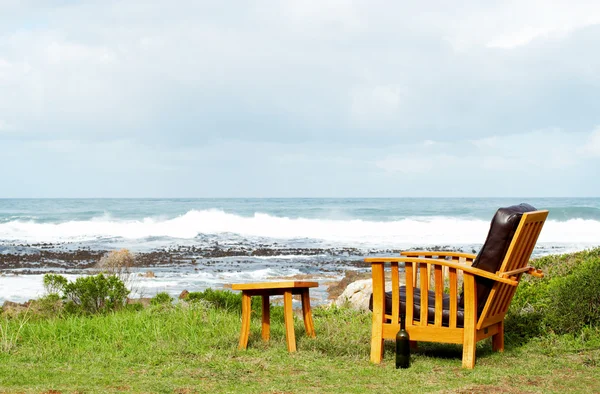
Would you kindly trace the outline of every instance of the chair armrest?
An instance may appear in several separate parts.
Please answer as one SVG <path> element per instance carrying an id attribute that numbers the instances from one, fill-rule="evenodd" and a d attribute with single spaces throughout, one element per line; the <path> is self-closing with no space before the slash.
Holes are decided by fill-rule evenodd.
<path id="1" fill-rule="evenodd" d="M 475 254 L 459 252 L 441 251 L 404 251 L 400 252 L 401 256 L 412 257 L 417 257 L 422 256 L 428 258 L 432 256 L 437 256 L 441 258 L 444 257 L 450 257 L 463 258 L 473 260 L 476 258 Z"/>
<path id="2" fill-rule="evenodd" d="M 412 257 L 376 257 L 372 258 L 365 258 L 365 262 L 373 264 L 378 263 L 394 262 L 399 263 L 421 263 L 435 265 L 445 266 L 459 270 L 477 276 L 508 284 L 513 286 L 517 286 L 519 282 L 506 278 L 500 276 L 496 274 L 460 263 L 449 260 Z"/>
<path id="3" fill-rule="evenodd" d="M 531 275 L 535 277 L 542 278 L 544 277 L 542 270 L 529 266 L 510 271 L 499 273 L 498 271 L 497 274 L 501 277 L 509 277 L 520 274 L 521 273 L 526 273 Z"/>

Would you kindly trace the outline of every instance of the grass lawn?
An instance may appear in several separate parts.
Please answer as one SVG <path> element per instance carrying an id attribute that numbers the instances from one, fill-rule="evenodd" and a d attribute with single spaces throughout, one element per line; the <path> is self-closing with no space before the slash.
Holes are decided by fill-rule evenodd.
<path id="1" fill-rule="evenodd" d="M 47 319 L 30 318 L 19 331 L 19 319 L 0 318 L 2 333 L 0 345 L 0 392 L 53 393 L 155 392 L 176 393 L 329 393 L 501 392 L 505 393 L 536 392 L 600 392 L 600 335 L 593 329 L 588 337 L 548 336 L 516 345 L 508 336 L 505 353 L 492 353 L 490 342 L 479 343 L 475 370 L 461 369 L 461 346 L 420 343 L 419 350 L 413 353 L 411 369 L 395 370 L 392 342 L 387 342 L 383 364 L 375 365 L 369 362 L 371 315 L 342 308 L 314 308 L 314 316 L 317 338 L 305 338 L 302 320 L 296 319 L 297 353 L 289 354 L 286 350 L 281 307 L 272 307 L 271 342 L 263 343 L 260 337 L 260 315 L 252 321 L 248 351 L 237 350 L 240 321 L 240 311 L 219 309 L 201 302 L 186 306 L 154 306 L 141 311 L 128 311 L 88 317 L 73 316 Z"/>

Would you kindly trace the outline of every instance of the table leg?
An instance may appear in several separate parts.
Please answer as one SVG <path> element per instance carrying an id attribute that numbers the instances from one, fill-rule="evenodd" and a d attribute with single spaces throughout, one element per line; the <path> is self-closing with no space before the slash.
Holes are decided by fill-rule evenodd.
<path id="1" fill-rule="evenodd" d="M 292 290 L 284 290 L 284 315 L 286 334 L 287 347 L 289 352 L 296 352 L 296 343 L 295 339 L 294 326 L 292 304 Z"/>
<path id="2" fill-rule="evenodd" d="M 239 343 L 239 349 L 245 349 L 247 348 L 250 326 L 251 301 L 251 296 L 245 292 L 242 292 L 242 324 Z"/>
<path id="3" fill-rule="evenodd" d="M 270 303 L 268 294 L 264 294 L 262 297 L 262 339 L 265 341 L 269 341 L 270 337 Z"/>
<path id="4" fill-rule="evenodd" d="M 310 304 L 310 299 L 309 292 L 308 288 L 302 291 L 301 295 L 303 315 L 304 323 L 306 332 L 308 336 L 312 337 L 316 337 L 312 316 Z"/>

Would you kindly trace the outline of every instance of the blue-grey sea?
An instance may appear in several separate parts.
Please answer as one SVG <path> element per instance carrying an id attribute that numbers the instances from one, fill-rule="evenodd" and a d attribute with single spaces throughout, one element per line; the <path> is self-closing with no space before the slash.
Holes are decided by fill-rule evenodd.
<path id="1" fill-rule="evenodd" d="M 367 255 L 379 255 L 410 248 L 447 247 L 477 252 L 485 239 L 490 220 L 498 207 L 526 202 L 540 209 L 548 209 L 550 213 L 535 250 L 534 255 L 570 252 L 600 245 L 600 198 L 253 198 L 229 199 L 0 199 L 0 257 L 18 254 L 36 255 L 48 249 L 61 251 L 129 249 L 137 254 L 155 251 L 178 251 L 179 261 L 151 268 L 156 276 L 142 280 L 144 296 L 165 290 L 175 295 L 183 289 L 200 290 L 209 287 L 219 288 L 235 282 L 312 276 L 323 283 L 322 298 L 325 282 L 341 278 L 345 269 L 364 269 L 355 264 Z M 37 296 L 42 292 L 41 273 L 49 270 L 43 263 L 23 270 L 7 269 L 0 259 L 0 299 L 23 300 Z M 204 252 L 216 248 L 239 251 L 226 256 L 216 257 Z M 85 270 L 68 267 L 61 272 L 75 276 L 85 274 Z"/>

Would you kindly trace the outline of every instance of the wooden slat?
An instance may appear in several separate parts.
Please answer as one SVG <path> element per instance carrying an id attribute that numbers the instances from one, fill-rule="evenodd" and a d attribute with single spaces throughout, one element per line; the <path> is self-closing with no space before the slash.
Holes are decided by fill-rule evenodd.
<path id="1" fill-rule="evenodd" d="M 496 323 L 500 322 L 504 320 L 504 316 L 502 315 L 497 315 L 495 316 L 486 318 L 484 321 L 480 321 L 477 326 L 477 330 L 479 330 L 483 327 L 489 326 Z"/>
<path id="2" fill-rule="evenodd" d="M 487 316 L 495 316 L 496 312 L 499 302 L 499 298 L 501 294 L 501 283 L 495 284 L 490 293 L 486 302 L 486 308 L 484 308 L 484 313 L 487 308 Z"/>
<path id="3" fill-rule="evenodd" d="M 491 279 L 497 282 L 505 283 L 516 286 L 518 282 L 505 278 L 503 278 L 494 273 L 493 273 L 466 265 L 457 263 L 450 260 L 439 260 L 424 258 L 417 258 L 409 257 L 411 258 L 395 257 L 378 257 L 376 258 L 365 258 L 364 261 L 368 263 L 380 263 L 393 262 L 395 261 L 405 263 L 421 263 L 438 265 L 447 266 L 452 268 L 456 268 L 461 271 L 485 278 Z"/>
<path id="4" fill-rule="evenodd" d="M 419 341 L 443 343 L 449 343 L 462 344 L 464 332 L 463 328 L 455 328 L 428 326 L 418 326 L 406 327 L 411 341 Z"/>
<path id="5" fill-rule="evenodd" d="M 529 223 L 524 226 L 523 233 L 516 252 L 514 257 L 511 262 L 511 264 L 509 263 L 503 272 L 505 271 L 517 269 L 525 266 L 528 262 L 529 257 L 533 248 L 535 241 L 534 242 L 535 235 L 534 233 L 535 227 Z"/>
<path id="6" fill-rule="evenodd" d="M 414 311 L 414 283 L 412 279 L 415 277 L 414 274 L 416 271 L 412 263 L 405 263 L 405 272 L 406 294 L 406 325 L 413 325 L 414 323 L 413 319 L 414 319 L 413 313 Z"/>
<path id="7" fill-rule="evenodd" d="M 516 291 L 516 287 L 508 287 L 506 291 L 506 296 L 503 303 L 501 310 L 499 310 L 499 313 L 506 314 L 510 306 L 510 304 L 514 295 Z"/>
<path id="8" fill-rule="evenodd" d="M 537 212 L 524 213 L 510 245 L 504 260 L 499 271 L 503 272 L 520 267 L 509 267 L 508 263 L 513 258 L 515 258 L 515 251 L 518 255 L 519 250 L 514 249 L 521 249 L 523 240 L 522 238 L 523 232 L 529 232 L 524 229 L 530 227 L 529 223 L 538 223 L 539 225 L 533 227 L 531 230 L 533 230 L 533 238 L 528 240 L 528 245 L 535 245 L 543 223 L 547 217 L 549 211 L 535 211 Z M 526 256 L 527 261 L 530 256 Z"/>
<path id="9" fill-rule="evenodd" d="M 526 265 L 530 252 L 530 250 L 528 254 L 528 244 L 530 239 L 533 238 L 532 230 L 533 230 L 530 224 L 525 224 L 523 227 L 523 234 L 521 234 L 521 239 L 517 240 L 517 246 L 516 250 L 513 254 L 512 259 L 503 271 L 503 272 L 520 268 Z"/>
<path id="10" fill-rule="evenodd" d="M 435 316 L 434 325 L 438 327 L 442 327 L 443 298 L 443 289 L 444 287 L 442 271 L 442 266 L 436 265 L 434 268 L 435 297 Z"/>
<path id="11" fill-rule="evenodd" d="M 502 284 L 498 284 L 495 300 L 494 304 L 491 309 L 491 316 L 494 316 L 500 313 L 504 307 L 507 301 L 508 294 L 507 290 L 509 290 Z"/>
<path id="12" fill-rule="evenodd" d="M 524 214 L 512 240 L 497 276 L 504 277 L 503 273 L 519 269 L 527 264 L 531 253 L 541 230 L 544 221 L 547 215 L 547 211 L 528 213 Z M 498 283 L 496 283 L 491 291 L 484 308 L 478 326 L 484 320 L 499 314 L 503 315 L 511 301 L 514 291 L 505 288 Z M 520 274 L 514 279 L 520 279 Z"/>
<path id="13" fill-rule="evenodd" d="M 526 213 L 524 214 L 512 240 L 504 260 L 498 273 L 499 276 L 504 276 L 503 273 L 520 269 L 528 263 L 531 253 L 536 243 L 547 215 L 548 211 L 538 211 L 540 212 Z M 483 321 L 487 322 L 498 319 L 502 320 L 509 306 L 516 288 L 509 289 L 496 283 L 491 291 L 477 326 L 480 329 Z M 515 279 L 519 280 L 522 274 L 517 274 Z"/>
<path id="14" fill-rule="evenodd" d="M 415 257 L 424 256 L 422 257 L 435 256 L 439 258 L 443 258 L 447 256 L 454 258 L 464 258 L 473 260 L 476 256 L 475 254 L 459 252 L 441 251 L 405 251 L 401 252 L 401 256 Z"/>
<path id="15" fill-rule="evenodd" d="M 420 325 L 424 326 L 428 325 L 427 319 L 428 309 L 428 293 L 429 285 L 428 268 L 428 264 L 421 263 L 419 272 L 420 278 L 420 290 L 421 294 L 420 298 L 421 302 L 420 311 Z"/>
<path id="16" fill-rule="evenodd" d="M 319 286 L 318 282 L 294 281 L 286 281 L 282 282 L 273 282 L 251 283 L 232 284 L 232 290 L 259 290 L 275 288 L 306 288 L 317 287 Z"/>
<path id="17" fill-rule="evenodd" d="M 458 293 L 457 273 L 455 268 L 449 268 L 450 296 L 450 311 L 449 328 L 456 328 L 457 318 Z"/>
<path id="18" fill-rule="evenodd" d="M 413 285 L 414 288 L 418 287 L 418 264 L 414 265 L 413 263 L 413 268 L 412 273 L 413 273 L 412 277 Z M 405 265 L 407 264 L 405 261 Z"/>
<path id="19" fill-rule="evenodd" d="M 529 272 L 532 268 L 533 267 L 528 266 L 517 269 L 514 269 L 510 271 L 502 272 L 497 272 L 498 275 L 502 277 L 509 277 L 514 276 L 520 273 Z"/>
<path id="20" fill-rule="evenodd" d="M 399 275 L 398 262 L 392 262 L 391 265 L 392 292 L 392 322 L 399 322 L 400 300 L 399 289 L 400 285 L 399 284 Z"/>
<path id="21" fill-rule="evenodd" d="M 530 232 L 529 236 L 527 240 L 526 251 L 524 258 L 525 261 L 520 265 L 525 267 L 529 261 L 531 254 L 533 251 L 538 238 L 542 228 L 543 223 L 530 223 Z"/>
<path id="22" fill-rule="evenodd" d="M 477 341 L 487 338 L 494 335 L 499 332 L 499 329 L 497 324 L 490 325 L 492 326 L 487 327 L 487 332 L 483 329 L 478 329 L 477 332 L 476 337 Z"/>

